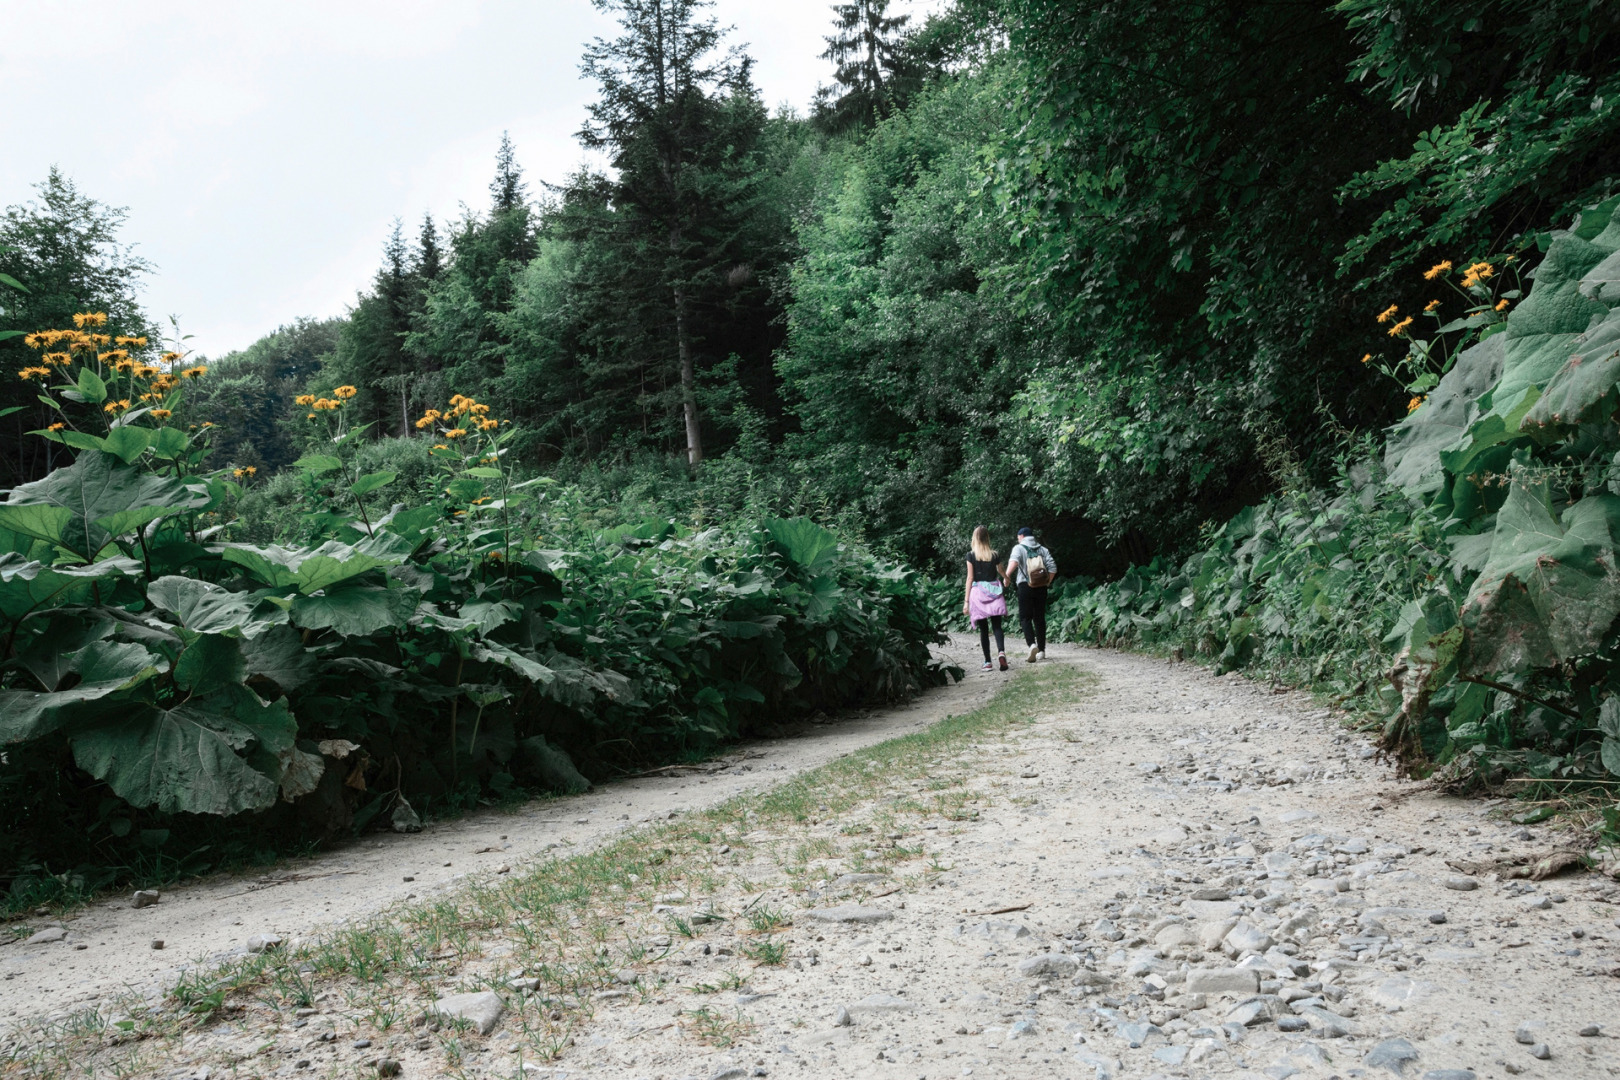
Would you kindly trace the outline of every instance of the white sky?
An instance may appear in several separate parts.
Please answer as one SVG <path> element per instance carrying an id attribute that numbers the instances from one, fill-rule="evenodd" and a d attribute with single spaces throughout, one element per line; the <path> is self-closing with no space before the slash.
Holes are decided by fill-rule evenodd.
<path id="1" fill-rule="evenodd" d="M 218 357 L 301 315 L 340 315 L 375 273 L 392 219 L 402 216 L 412 237 L 425 210 L 442 220 L 458 216 L 461 202 L 484 210 L 500 133 L 509 130 L 530 185 L 561 180 L 586 159 L 574 138 L 595 91 L 577 72 L 582 46 L 594 36 L 614 37 L 617 26 L 585 0 L 234 0 L 228 3 L 173 0 L 0 1 L 0 206 L 24 202 L 55 163 L 90 197 L 130 210 L 123 238 L 157 266 L 142 295 L 149 314 L 162 321 L 176 314 L 198 353 Z M 825 0 L 718 0 L 714 12 L 756 60 L 755 77 L 767 103 L 806 110 L 818 81 L 831 81 L 822 38 L 832 27 Z M 938 0 L 898 0 L 893 9 L 919 17 Z"/>

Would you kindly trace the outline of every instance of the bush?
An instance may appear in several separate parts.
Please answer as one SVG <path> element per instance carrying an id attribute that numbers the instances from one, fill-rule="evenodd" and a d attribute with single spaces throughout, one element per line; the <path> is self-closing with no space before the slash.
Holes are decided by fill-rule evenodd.
<path id="1" fill-rule="evenodd" d="M 576 492 L 545 478 L 517 481 L 504 462 L 510 433 L 477 402 L 459 396 L 418 425 L 440 439 L 369 444 L 347 422 L 348 387 L 309 405 L 320 449 L 262 488 L 244 468 L 205 470 L 210 430 L 170 422 L 181 402 L 179 381 L 154 392 L 159 404 L 106 410 L 102 434 L 66 428 L 48 433 L 80 451 L 73 464 L 11 492 L 0 508 L 0 602 L 14 662 L 0 691 L 0 740 L 20 764 L 0 785 L 10 829 L 0 855 L 27 888 L 75 863 L 116 864 L 163 829 L 205 835 L 199 815 L 247 816 L 260 834 L 337 832 L 415 809 L 454 808 L 528 789 L 577 787 L 575 767 L 594 777 L 705 752 L 750 730 L 821 710 L 898 700 L 948 676 L 928 651 L 940 637 L 918 574 L 880 560 L 806 519 L 759 515 L 700 530 L 663 519 L 591 529 Z M 87 358 L 60 392 L 113 385 Z M 231 529 L 260 536 L 275 528 L 287 543 L 232 539 Z M 156 384 L 157 368 L 130 377 Z"/>

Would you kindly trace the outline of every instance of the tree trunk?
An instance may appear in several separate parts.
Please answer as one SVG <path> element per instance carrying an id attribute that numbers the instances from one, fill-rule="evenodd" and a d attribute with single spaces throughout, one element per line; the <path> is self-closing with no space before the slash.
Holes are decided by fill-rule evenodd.
<path id="1" fill-rule="evenodd" d="M 699 413 L 695 393 L 695 371 L 687 324 L 686 295 L 683 287 L 676 285 L 674 292 L 676 329 L 680 367 L 681 392 L 684 414 L 689 466 L 695 467 L 701 463 L 703 456 Z"/>

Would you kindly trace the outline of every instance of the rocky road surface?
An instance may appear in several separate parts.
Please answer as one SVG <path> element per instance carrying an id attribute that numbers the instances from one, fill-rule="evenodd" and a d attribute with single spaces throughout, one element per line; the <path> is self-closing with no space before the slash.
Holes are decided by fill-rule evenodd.
<path id="1" fill-rule="evenodd" d="M 894 831 L 872 836 L 853 875 L 847 850 L 812 862 L 811 884 L 794 891 L 764 853 L 736 873 L 769 884 L 764 899 L 792 915 L 783 966 L 747 962 L 739 897 L 666 896 L 648 915 L 673 922 L 715 905 L 734 917 L 689 942 L 674 934 L 631 976 L 656 992 L 609 991 L 558 1061 L 535 1062 L 494 1004 L 487 1035 L 467 1040 L 459 1076 L 727 1080 L 740 1077 L 1250 1078 L 1577 1078 L 1620 1076 L 1620 884 L 1577 869 L 1540 881 L 1520 877 L 1563 846 L 1554 828 L 1512 822 L 1520 804 L 1456 800 L 1396 779 L 1366 743 L 1308 697 L 1141 656 L 1055 646 L 1048 664 L 1076 665 L 1098 677 L 1093 687 L 1010 732 L 975 740 L 941 768 L 982 799 L 976 818 L 909 817 Z M 201 883 L 145 909 L 102 906 L 63 926 L 63 941 L 0 947 L 0 1013 L 20 1018 L 72 1000 L 91 1003 L 117 985 L 158 985 L 173 972 L 146 940 L 161 935 L 194 956 L 227 954 L 251 933 L 311 934 L 345 914 L 361 914 L 542 853 L 551 843 L 585 844 L 672 809 L 695 809 L 987 700 L 1009 675 L 973 671 L 963 685 L 930 693 L 918 705 L 738 752 L 722 773 L 611 784 L 592 795 L 355 846 L 262 881 Z M 362 1076 L 377 1050 L 347 1049 L 340 1008 L 329 1002 L 311 1021 L 338 1032 L 318 1050 L 243 1062 L 241 1075 Z M 883 811 L 881 792 L 867 809 L 778 837 L 750 836 L 750 850 L 855 836 Z M 405 1076 L 443 1075 L 432 1057 L 399 1053 Z M 691 1018 L 700 1007 L 716 1020 L 706 1039 Z M 951 647 L 963 661 L 976 644 L 960 639 Z"/>
<path id="2" fill-rule="evenodd" d="M 943 873 L 897 868 L 892 881 L 843 878 L 838 862 L 827 863 L 821 888 L 776 899 L 799 904 L 785 968 L 740 965 L 722 930 L 645 974 L 712 987 L 728 972 L 748 973 L 747 986 L 706 1002 L 737 1017 L 749 1032 L 730 1050 L 701 1052 L 680 1020 L 697 998 L 604 1007 L 561 1064 L 528 1067 L 528 1076 L 719 1080 L 732 1077 L 1250 1078 L 1572 1078 L 1620 1076 L 1620 886 L 1594 873 L 1531 881 L 1507 876 L 1560 847 L 1553 831 L 1510 821 L 1519 804 L 1455 800 L 1395 779 L 1366 743 L 1308 697 L 1141 656 L 1062 648 L 1048 662 L 1076 664 L 1101 676 L 1096 689 L 1004 739 L 985 739 L 960 761 L 990 805 L 975 821 L 926 821 L 889 842 L 926 849 Z"/>

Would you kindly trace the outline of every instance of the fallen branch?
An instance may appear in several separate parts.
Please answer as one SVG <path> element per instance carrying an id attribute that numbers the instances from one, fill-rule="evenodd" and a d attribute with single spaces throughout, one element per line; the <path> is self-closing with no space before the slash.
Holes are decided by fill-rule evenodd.
<path id="1" fill-rule="evenodd" d="M 1016 912 L 1026 910 L 1033 906 L 1033 902 L 1028 902 L 1023 904 L 1005 907 L 987 911 L 977 912 L 966 912 L 971 916 L 985 916 L 1002 914 Z"/>

